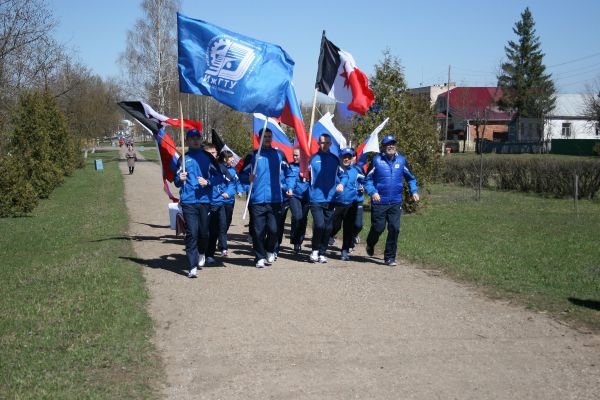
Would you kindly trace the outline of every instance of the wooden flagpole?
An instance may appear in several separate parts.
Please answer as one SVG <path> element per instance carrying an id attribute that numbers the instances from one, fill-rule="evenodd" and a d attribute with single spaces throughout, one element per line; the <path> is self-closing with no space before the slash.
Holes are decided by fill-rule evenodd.
<path id="1" fill-rule="evenodd" d="M 265 121 L 260 139 L 258 150 L 256 154 L 253 169 L 250 174 L 255 174 L 257 166 L 258 161 L 260 156 L 260 152 L 262 147 L 265 130 L 267 129 L 268 120 L 269 116 L 265 116 Z M 254 180 L 250 183 L 250 187 L 249 189 L 246 203 L 245 208 L 242 219 L 244 220 L 246 219 L 249 203 L 251 196 L 252 193 Z"/>
<path id="2" fill-rule="evenodd" d="M 318 91 L 315 83 L 315 88 L 313 96 L 313 101 L 311 114 L 311 118 L 309 130 L 307 133 L 307 137 L 309 153 L 311 151 L 311 147 L 312 139 L 311 141 L 312 131 L 314 126 L 314 122 L 316 106 L 317 95 Z M 324 29 L 322 32 L 322 38 L 320 50 L 323 48 L 326 32 Z M 318 78 L 318 73 L 317 71 L 317 76 L 315 80 L 316 81 Z M 321 61 L 321 57 L 319 57 L 319 61 Z M 319 64 L 318 69 L 320 66 Z"/>
<path id="3" fill-rule="evenodd" d="M 307 133 L 307 137 L 309 153 L 310 153 L 312 140 L 311 141 L 312 132 L 314 125 L 315 114 L 316 108 L 317 93 L 318 91 L 316 87 L 314 90 L 312 108 L 309 130 Z"/>
<path id="4" fill-rule="evenodd" d="M 182 170 L 185 174 L 186 171 L 185 166 L 185 157 L 184 136 L 184 125 L 183 118 L 182 103 L 180 99 L 179 101 L 180 115 L 180 136 L 181 144 L 182 164 Z"/>

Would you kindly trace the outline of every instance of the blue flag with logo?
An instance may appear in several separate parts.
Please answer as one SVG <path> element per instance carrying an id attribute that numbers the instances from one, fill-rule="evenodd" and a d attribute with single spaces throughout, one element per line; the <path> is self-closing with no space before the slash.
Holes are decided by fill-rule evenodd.
<path id="1" fill-rule="evenodd" d="M 204 95 L 208 95 L 238 111 L 253 113 L 260 113 L 273 117 L 279 117 L 285 104 L 287 88 L 292 79 L 294 60 L 279 46 L 247 37 L 216 26 L 203 21 L 190 18 L 178 13 L 178 64 L 180 87 L 181 92 Z"/>

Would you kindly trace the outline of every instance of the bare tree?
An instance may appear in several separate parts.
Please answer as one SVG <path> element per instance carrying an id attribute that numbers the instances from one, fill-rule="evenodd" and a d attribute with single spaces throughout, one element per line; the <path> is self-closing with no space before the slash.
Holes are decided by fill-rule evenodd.
<path id="1" fill-rule="evenodd" d="M 596 129 L 600 129 L 600 76 L 593 83 L 586 85 L 585 107 L 584 112 L 586 117 L 590 119 L 596 125 Z"/>
<path id="2" fill-rule="evenodd" d="M 52 85 L 51 90 L 61 109 L 66 116 L 72 133 L 82 139 L 97 138 L 115 132 L 121 116 L 116 103 L 120 97 L 120 88 L 116 82 L 110 80 L 106 81 L 94 74 L 85 66 L 79 63 L 65 62 Z"/>
<path id="3" fill-rule="evenodd" d="M 20 88 L 34 86 L 36 80 L 43 76 L 48 76 L 54 64 L 53 56 L 60 52 L 60 46 L 49 36 L 57 23 L 53 15 L 43 0 L 0 0 L 0 85 L 3 89 L 0 93 L 0 113 L 4 113 L 13 106 Z"/>
<path id="4" fill-rule="evenodd" d="M 143 0 L 141 6 L 144 16 L 137 20 L 133 28 L 128 32 L 126 49 L 119 61 L 127 72 L 127 90 L 129 95 L 140 98 L 146 99 L 163 114 L 167 109 L 170 89 L 177 83 L 176 26 L 176 13 L 180 5 L 180 0 Z"/>

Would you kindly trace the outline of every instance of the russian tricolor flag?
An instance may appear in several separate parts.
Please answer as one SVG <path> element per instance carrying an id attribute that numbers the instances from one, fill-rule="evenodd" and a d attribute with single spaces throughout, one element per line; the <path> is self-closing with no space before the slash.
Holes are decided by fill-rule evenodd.
<path id="1" fill-rule="evenodd" d="M 331 137 L 332 141 L 330 149 L 331 153 L 332 153 L 339 157 L 339 152 L 343 149 L 347 147 L 347 142 L 344 136 L 334 125 L 332 120 L 334 116 L 328 112 L 314 125 L 311 135 L 312 142 L 311 146 L 311 150 L 318 150 L 318 142 L 320 135 L 326 133 Z"/>
<path id="2" fill-rule="evenodd" d="M 268 118 L 267 126 L 272 132 L 272 147 L 280 150 L 285 154 L 286 158 L 289 163 L 293 162 L 293 152 L 294 146 L 288 137 L 283 131 L 276 120 L 272 118 Z M 264 127 L 266 116 L 258 113 L 253 113 L 253 148 L 257 150 L 260 142 L 259 131 Z"/>
<path id="3" fill-rule="evenodd" d="M 388 117 L 377 127 L 374 130 L 358 147 L 356 152 L 357 162 L 358 167 L 364 167 L 367 162 L 367 154 L 372 152 L 375 153 L 379 153 L 380 151 L 378 135 L 380 131 L 384 128 L 390 118 Z"/>

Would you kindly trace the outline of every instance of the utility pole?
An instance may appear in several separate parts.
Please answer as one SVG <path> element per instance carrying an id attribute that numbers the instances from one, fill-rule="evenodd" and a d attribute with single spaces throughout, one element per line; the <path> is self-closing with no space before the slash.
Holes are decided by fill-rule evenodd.
<path id="1" fill-rule="evenodd" d="M 445 150 L 448 139 L 448 126 L 449 122 L 450 100 L 450 83 L 451 67 L 449 64 L 448 68 L 448 72 L 447 89 L 447 95 L 446 100 L 447 98 L 446 110 L 445 131 L 444 144 L 442 147 L 442 156 L 446 155 L 445 154 Z"/>

